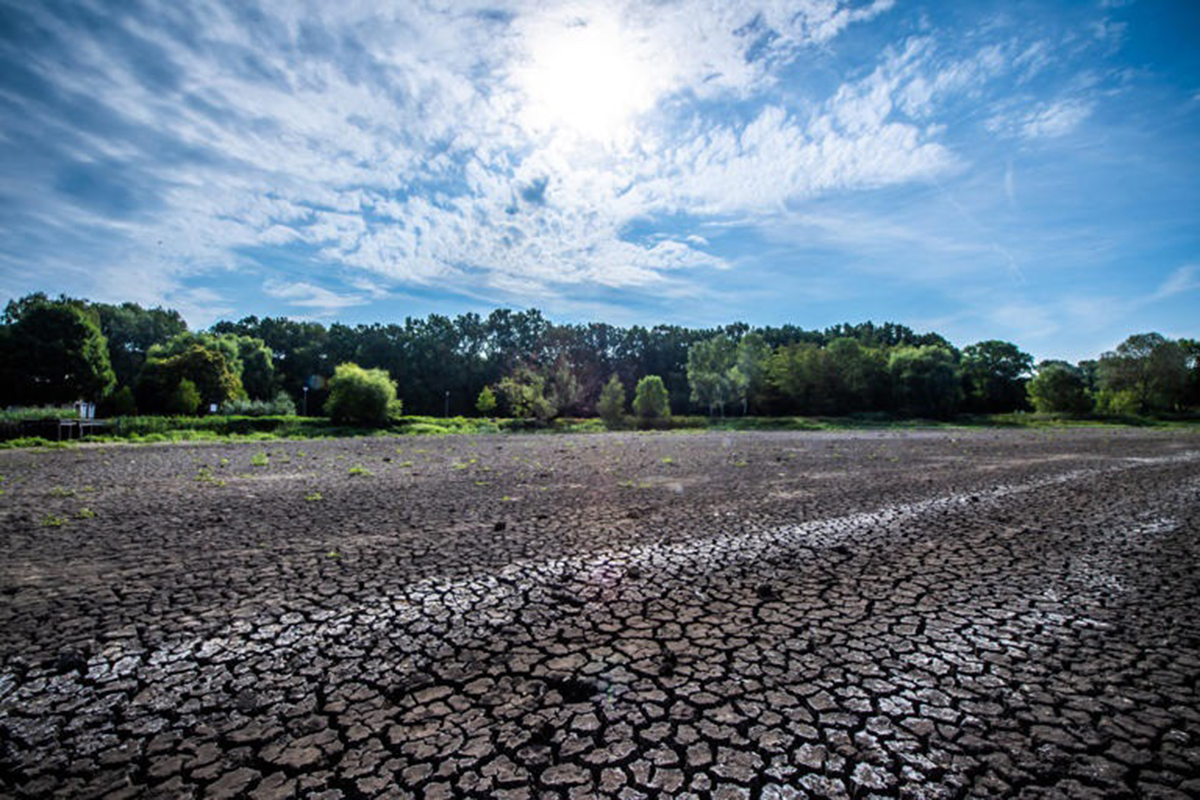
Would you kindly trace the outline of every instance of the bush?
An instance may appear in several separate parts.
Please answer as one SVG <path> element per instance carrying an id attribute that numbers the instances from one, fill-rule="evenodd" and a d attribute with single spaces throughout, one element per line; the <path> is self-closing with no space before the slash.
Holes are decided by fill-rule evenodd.
<path id="1" fill-rule="evenodd" d="M 669 395 L 661 378 L 656 375 L 649 375 L 642 378 L 637 384 L 633 404 L 634 411 L 641 420 L 649 420 L 664 419 L 670 417 Z"/>
<path id="2" fill-rule="evenodd" d="M 396 386 L 385 370 L 377 369 L 366 370 L 354 363 L 345 363 L 336 367 L 334 375 L 329 384 L 329 396 L 325 404 L 325 411 L 335 423 L 379 427 L 387 426 L 390 403 L 396 400 Z"/>
<path id="3" fill-rule="evenodd" d="M 265 416 L 294 416 L 296 412 L 295 404 L 289 395 L 281 391 L 271 401 L 242 399 L 224 402 L 220 407 L 220 413 L 224 415 L 260 417 Z"/>

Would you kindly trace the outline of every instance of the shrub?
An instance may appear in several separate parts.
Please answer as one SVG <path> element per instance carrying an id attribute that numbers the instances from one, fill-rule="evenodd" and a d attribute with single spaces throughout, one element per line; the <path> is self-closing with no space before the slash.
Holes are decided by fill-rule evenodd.
<path id="1" fill-rule="evenodd" d="M 329 384 L 329 396 L 325 404 L 325 410 L 335 423 L 381 427 L 388 423 L 389 405 L 396 400 L 396 386 L 385 370 L 377 369 L 366 370 L 354 363 L 345 363 L 336 367 L 334 375 Z"/>
<path id="2" fill-rule="evenodd" d="M 656 375 L 649 375 L 642 378 L 637 384 L 633 404 L 633 408 L 638 417 L 644 420 L 663 419 L 670 417 L 669 395 L 661 378 Z"/>
<path id="3" fill-rule="evenodd" d="M 220 405 L 220 412 L 225 415 L 258 417 L 267 416 L 294 416 L 296 412 L 295 404 L 289 395 L 281 391 L 271 401 L 242 399 L 228 401 Z"/>

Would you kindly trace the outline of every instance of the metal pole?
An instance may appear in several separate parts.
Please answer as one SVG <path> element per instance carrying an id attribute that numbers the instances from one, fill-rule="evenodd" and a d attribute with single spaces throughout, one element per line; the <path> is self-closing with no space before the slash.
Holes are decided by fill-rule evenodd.
<path id="1" fill-rule="evenodd" d="M 308 386 L 303 386 L 303 394 L 302 415 L 307 417 L 307 399 L 309 388 Z"/>
<path id="2" fill-rule="evenodd" d="M 449 390 L 446 390 L 445 393 L 444 418 L 448 418 L 449 414 L 449 400 L 450 394 Z"/>

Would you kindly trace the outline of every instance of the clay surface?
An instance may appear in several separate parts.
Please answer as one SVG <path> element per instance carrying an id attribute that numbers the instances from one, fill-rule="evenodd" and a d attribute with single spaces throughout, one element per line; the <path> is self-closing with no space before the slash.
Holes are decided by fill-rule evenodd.
<path id="1" fill-rule="evenodd" d="M 733 797 L 864 796 L 1196 797 L 1200 790 L 1200 437 L 1117 431 L 951 432 L 453 437 L 92 448 L 0 452 L 0 795 L 18 797 Z"/>

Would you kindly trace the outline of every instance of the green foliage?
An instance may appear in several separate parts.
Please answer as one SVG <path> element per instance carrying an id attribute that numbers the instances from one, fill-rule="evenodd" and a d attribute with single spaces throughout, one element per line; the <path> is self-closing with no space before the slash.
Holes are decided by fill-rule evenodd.
<path id="1" fill-rule="evenodd" d="M 265 467 L 269 465 L 269 455 L 265 452 L 259 452 L 252 455 L 250 461 L 250 465 L 257 467 Z"/>
<path id="2" fill-rule="evenodd" d="M 731 377 L 734 388 L 734 396 L 742 405 L 743 416 L 747 414 L 751 405 L 761 405 L 767 386 L 767 371 L 771 353 L 771 349 L 761 334 L 752 332 L 744 335 L 738 344 L 734 367 L 735 373 Z"/>
<path id="3" fill-rule="evenodd" d="M 963 350 L 962 367 L 966 406 L 969 411 L 980 413 L 1002 413 L 1025 409 L 1027 400 L 1026 382 L 1033 365 L 1032 356 L 1021 351 L 1012 343 L 995 340 L 989 340 L 970 345 Z"/>
<path id="4" fill-rule="evenodd" d="M 104 398 L 98 403 L 96 415 L 101 418 L 115 417 L 134 416 L 138 413 L 135 397 L 130 386 L 122 386 Z"/>
<path id="5" fill-rule="evenodd" d="M 687 376 L 691 391 L 690 398 L 692 402 L 707 408 L 711 415 L 718 407 L 724 415 L 724 406 L 735 397 L 740 387 L 743 394 L 748 383 L 740 372 L 735 373 L 737 352 L 735 344 L 725 334 L 719 334 L 711 338 L 694 343 L 688 350 L 687 363 Z"/>
<path id="6" fill-rule="evenodd" d="M 575 369 L 567 355 L 562 354 L 556 360 L 550 372 L 548 399 L 555 409 L 554 416 L 562 413 L 577 414 L 581 412 L 584 399 L 584 392 L 583 387 L 577 377 Z"/>
<path id="7" fill-rule="evenodd" d="M 239 336 L 235 338 L 237 346 L 237 357 L 241 366 L 240 379 L 248 399 L 266 402 L 273 400 L 277 402 L 280 394 L 287 398 L 287 394 L 278 391 L 272 354 L 261 339 L 245 336 Z"/>
<path id="8" fill-rule="evenodd" d="M 221 404 L 242 396 L 243 390 L 237 372 L 236 350 L 230 342 L 211 336 L 186 333 L 175 337 L 165 344 L 152 346 L 139 376 L 136 391 L 139 408 L 154 411 L 169 410 L 175 389 L 184 378 L 194 385 L 200 396 L 200 405 Z"/>
<path id="9" fill-rule="evenodd" d="M 171 396 L 167 405 L 167 409 L 170 413 L 182 415 L 190 415 L 195 413 L 201 404 L 201 396 L 195 384 L 187 378 L 182 378 Z"/>
<path id="10" fill-rule="evenodd" d="M 1098 369 L 1100 389 L 1112 398 L 1127 392 L 1135 399 L 1137 413 L 1175 410 L 1184 406 L 1189 376 L 1189 352 L 1178 342 L 1168 339 L 1157 333 L 1131 335 L 1112 352 L 1105 353 L 1100 357 Z"/>
<path id="11" fill-rule="evenodd" d="M 50 302 L 43 300 L 32 300 L 15 309 L 11 301 L 8 317 L 15 317 L 14 321 L 0 330 L 0 405 L 64 404 L 79 400 L 96 401 L 113 388 L 116 381 L 108 355 L 108 347 L 94 315 L 84 310 L 80 301 Z"/>
<path id="12" fill-rule="evenodd" d="M 624 416 L 626 398 L 625 387 L 618 375 L 614 373 L 609 379 L 602 390 L 597 406 L 597 410 L 605 425 L 611 428 L 619 426 Z"/>
<path id="13" fill-rule="evenodd" d="M 656 420 L 669 418 L 671 414 L 667 390 L 661 378 L 656 375 L 648 375 L 640 380 L 636 387 L 633 403 L 633 410 L 638 417 L 643 420 Z"/>
<path id="14" fill-rule="evenodd" d="M 294 416 L 297 412 L 295 404 L 291 397 L 282 391 L 277 393 L 273 400 L 262 400 L 240 399 L 224 402 L 220 407 L 220 414 L 234 416 Z"/>
<path id="15" fill-rule="evenodd" d="M 1111 416 L 1135 416 L 1142 413 L 1143 405 L 1137 391 L 1133 389 L 1113 390 L 1115 389 L 1101 389 L 1096 395 L 1095 402 L 1095 411 L 1100 414 Z"/>
<path id="16" fill-rule="evenodd" d="M 497 398 L 490 386 L 484 386 L 478 396 L 476 403 L 476 408 L 479 413 L 485 416 L 490 416 L 495 410 L 497 406 Z"/>
<path id="17" fill-rule="evenodd" d="M 1036 374 L 1028 383 L 1027 390 L 1030 401 L 1039 413 L 1054 413 L 1083 414 L 1091 411 L 1092 403 L 1087 393 L 1083 374 L 1079 369 L 1065 362 L 1059 361 L 1043 361 L 1038 365 Z"/>
<path id="18" fill-rule="evenodd" d="M 133 385 L 151 347 L 164 343 L 188 329 L 179 312 L 160 308 L 146 309 L 135 303 L 127 302 L 118 306 L 99 303 L 93 304 L 92 308 L 98 313 L 100 328 L 107 341 L 109 355 L 118 383 L 123 386 Z M 120 416 L 126 414 L 112 414 L 109 416 Z"/>
<path id="19" fill-rule="evenodd" d="M 527 366 L 522 366 L 515 369 L 512 374 L 502 379 L 497 388 L 510 415 L 517 418 L 534 418 L 543 423 L 557 415 L 559 409 L 543 376 L 535 370 Z"/>
<path id="20" fill-rule="evenodd" d="M 893 396 L 896 408 L 903 414 L 922 417 L 943 418 L 951 416 L 956 410 L 961 398 L 960 381 L 953 352 L 941 345 L 927 345 L 918 347 L 901 347 L 893 350 L 889 358 L 888 365 L 892 380 Z"/>
<path id="21" fill-rule="evenodd" d="M 336 367 L 325 409 L 334 423 L 381 427 L 387 424 L 389 404 L 396 399 L 396 386 L 385 371 L 378 369 L 365 369 L 353 363 L 344 363 Z"/>

